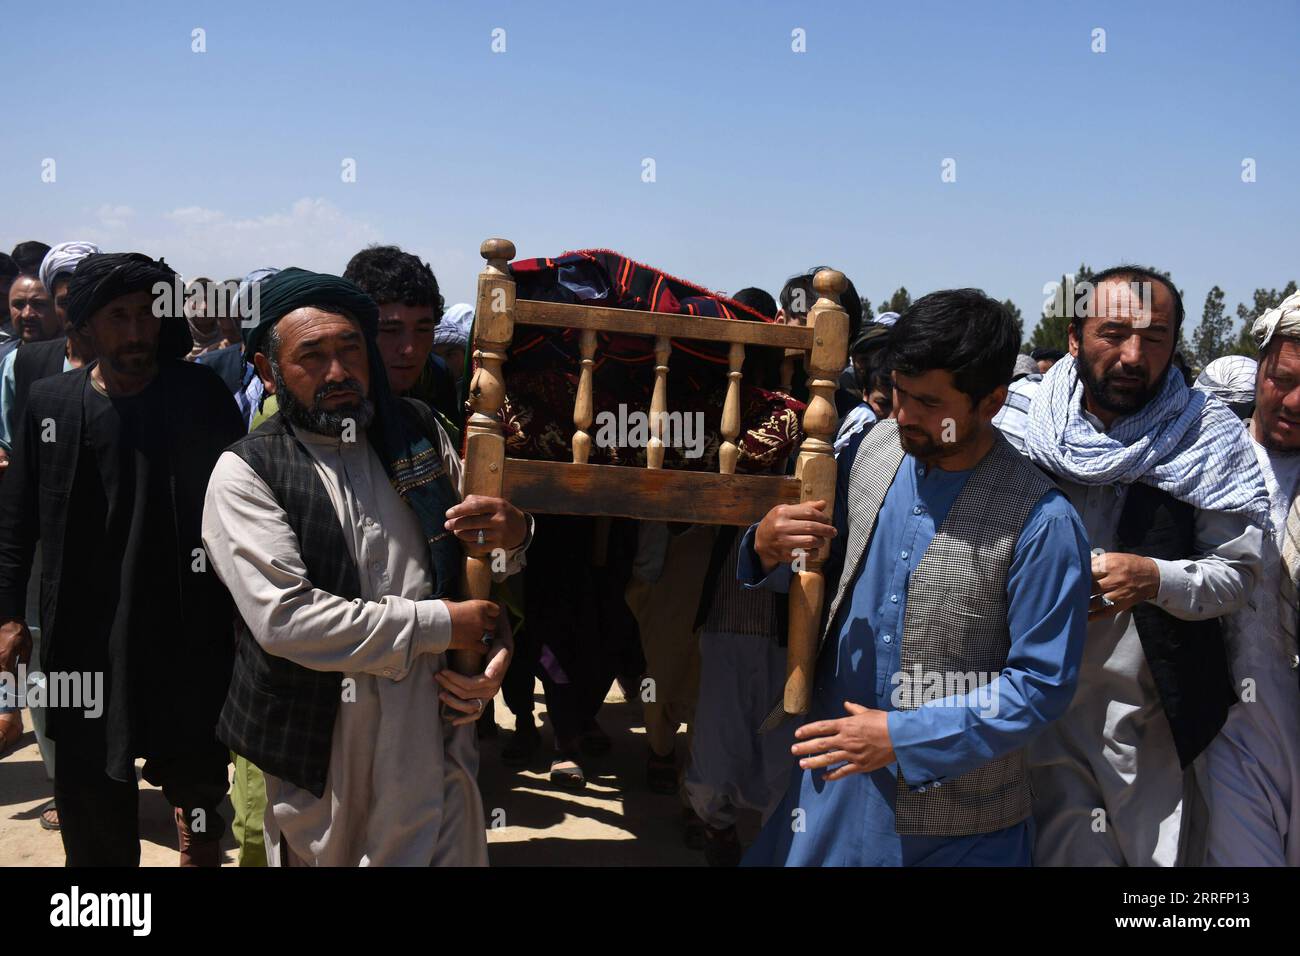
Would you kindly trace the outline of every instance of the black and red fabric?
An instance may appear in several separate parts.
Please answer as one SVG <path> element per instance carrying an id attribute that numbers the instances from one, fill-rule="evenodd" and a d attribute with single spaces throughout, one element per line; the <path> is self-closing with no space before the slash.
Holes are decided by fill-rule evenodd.
<path id="1" fill-rule="evenodd" d="M 771 322 L 759 313 L 731 299 L 611 251 L 596 249 L 565 253 L 561 257 L 520 260 L 511 265 L 518 298 L 727 319 Z M 580 368 L 580 331 L 517 325 L 505 372 L 507 397 L 500 414 L 510 457 L 559 461 L 572 461 L 573 414 Z M 716 472 L 721 441 L 721 415 L 727 389 L 728 344 L 674 338 L 669 362 L 667 411 L 703 417 L 703 455 L 689 458 L 683 447 L 666 447 L 664 467 Z M 742 382 L 738 472 L 765 472 L 783 464 L 802 440 L 800 422 L 805 405 L 787 395 Z M 599 332 L 593 374 L 593 411 L 648 413 L 654 384 L 655 342 L 650 337 Z M 589 461 L 594 464 L 645 466 L 646 448 L 593 441 Z M 597 440 L 598 420 L 588 430 Z"/>

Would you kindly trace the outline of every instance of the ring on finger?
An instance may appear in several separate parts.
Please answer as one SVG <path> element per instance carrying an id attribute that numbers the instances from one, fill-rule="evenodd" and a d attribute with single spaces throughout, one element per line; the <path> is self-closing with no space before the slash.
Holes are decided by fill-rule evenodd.
<path id="1" fill-rule="evenodd" d="M 486 529 L 478 529 L 476 541 L 479 546 L 482 546 L 486 544 Z"/>

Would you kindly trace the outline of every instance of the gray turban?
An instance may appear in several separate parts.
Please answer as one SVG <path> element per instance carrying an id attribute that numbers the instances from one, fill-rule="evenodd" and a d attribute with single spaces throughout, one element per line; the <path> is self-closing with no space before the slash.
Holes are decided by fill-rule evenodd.
<path id="1" fill-rule="evenodd" d="M 1250 414 L 1255 403 L 1255 393 L 1257 362 L 1247 356 L 1231 355 L 1221 357 L 1208 363 L 1194 383 L 1194 388 L 1214 394 L 1243 418 Z"/>
<path id="2" fill-rule="evenodd" d="M 45 256 L 39 268 L 39 278 L 46 291 L 53 295 L 53 283 L 61 275 L 72 273 L 80 262 L 89 255 L 101 253 L 101 249 L 93 243 L 82 241 L 70 241 L 55 244 Z"/>
<path id="3" fill-rule="evenodd" d="M 1038 367 L 1036 362 L 1031 356 L 1022 353 L 1017 355 L 1013 371 L 1013 380 L 1029 375 L 1038 375 Z"/>

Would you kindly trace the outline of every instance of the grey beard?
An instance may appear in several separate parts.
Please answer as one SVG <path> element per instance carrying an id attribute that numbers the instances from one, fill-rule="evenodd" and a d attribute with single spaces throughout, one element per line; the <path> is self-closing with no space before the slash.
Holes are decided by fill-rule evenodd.
<path id="1" fill-rule="evenodd" d="M 296 399 L 285 384 L 278 365 L 273 363 L 272 370 L 275 383 L 279 410 L 293 426 L 315 433 L 338 438 L 351 423 L 356 431 L 364 431 L 372 424 L 374 417 L 374 404 L 367 398 L 354 405 L 331 409 L 324 408 L 321 400 L 329 394 L 328 388 L 319 390 L 314 398 L 312 405 L 308 406 Z"/>

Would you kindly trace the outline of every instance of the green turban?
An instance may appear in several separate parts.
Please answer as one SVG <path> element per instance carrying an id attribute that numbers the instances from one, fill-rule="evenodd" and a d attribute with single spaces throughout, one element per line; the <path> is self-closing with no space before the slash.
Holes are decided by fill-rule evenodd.
<path id="1" fill-rule="evenodd" d="M 378 308 L 375 302 L 357 286 L 348 280 L 332 275 L 312 272 L 298 268 L 287 268 L 260 282 L 256 287 L 257 307 L 252 317 L 256 324 L 245 328 L 245 354 L 249 357 L 264 349 L 265 338 L 272 326 L 287 314 L 301 308 L 314 308 L 333 313 L 343 313 L 357 321 L 373 351 L 378 325 Z"/>

